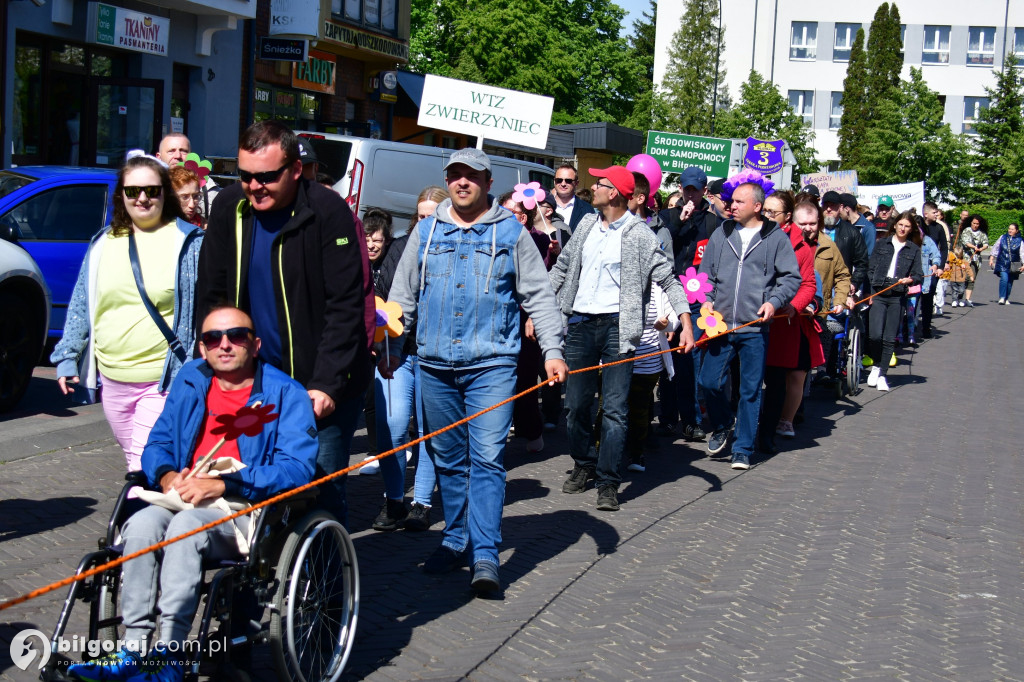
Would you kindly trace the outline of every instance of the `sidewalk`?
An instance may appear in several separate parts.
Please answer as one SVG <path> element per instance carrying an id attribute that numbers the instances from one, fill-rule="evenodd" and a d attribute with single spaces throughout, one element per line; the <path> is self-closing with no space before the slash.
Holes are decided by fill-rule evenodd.
<path id="1" fill-rule="evenodd" d="M 510 442 L 502 558 L 503 600 L 474 599 L 468 588 L 468 568 L 448 576 L 424 576 L 417 567 L 440 541 L 440 521 L 428 533 L 377 533 L 367 530 L 382 501 L 379 476 L 356 476 L 349 480 L 353 534 L 363 578 L 359 630 L 345 679 L 396 680 L 514 679 L 733 680 L 906 678 L 971 680 L 1024 679 L 1024 599 L 1021 588 L 1024 471 L 1019 467 L 1024 428 L 1010 398 L 1024 379 L 1016 353 L 1024 305 L 994 306 L 996 277 L 979 275 L 975 309 L 957 309 L 934 321 L 938 337 L 899 355 L 887 395 L 868 388 L 851 401 L 834 402 L 826 391 L 814 393 L 789 449 L 739 473 L 679 440 L 651 454 L 646 473 L 628 475 L 620 513 L 595 512 L 596 491 L 567 496 L 559 491 L 569 465 L 563 429 L 549 439 L 545 453 L 527 454 L 522 439 Z M 26 458 L 0 467 L 0 596 L 5 599 L 69 574 L 80 555 L 96 545 L 122 474 L 123 459 L 110 439 L 50 455 Z M 0 614 L 0 680 L 33 679 L 10 665 L 6 646 L 14 632 L 31 625 L 50 633 L 62 593 L 47 596 Z M 76 609 L 80 633 L 85 609 Z"/>

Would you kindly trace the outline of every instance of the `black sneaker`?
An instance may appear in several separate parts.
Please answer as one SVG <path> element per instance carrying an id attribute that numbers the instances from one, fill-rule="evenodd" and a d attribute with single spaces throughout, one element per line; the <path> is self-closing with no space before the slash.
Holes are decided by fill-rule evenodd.
<path id="1" fill-rule="evenodd" d="M 593 468 L 575 464 L 572 472 L 564 482 L 562 488 L 562 492 L 572 494 L 581 493 L 587 488 L 587 483 L 595 478 L 595 472 Z"/>
<path id="2" fill-rule="evenodd" d="M 684 439 L 689 442 L 702 442 L 706 439 L 706 434 L 700 426 L 696 424 L 692 424 L 684 427 L 683 434 Z"/>
<path id="3" fill-rule="evenodd" d="M 385 503 L 372 524 L 372 529 L 376 531 L 392 531 L 397 530 L 401 523 L 408 515 L 408 510 L 405 508 L 404 501 L 398 500 L 386 499 Z"/>
<path id="4" fill-rule="evenodd" d="M 414 502 L 411 507 L 405 520 L 404 526 L 405 530 L 416 531 L 424 531 L 430 528 L 430 508 Z"/>
<path id="5" fill-rule="evenodd" d="M 440 545 L 434 552 L 423 564 L 423 572 L 429 574 L 439 574 L 448 573 L 459 568 L 465 564 L 465 559 L 462 553 L 458 553 L 444 545 Z"/>
<path id="6" fill-rule="evenodd" d="M 498 566 L 490 561 L 484 560 L 474 563 L 473 576 L 471 580 L 471 587 L 475 592 L 483 594 L 497 592 L 500 590 L 500 581 L 498 571 Z"/>
<path id="7" fill-rule="evenodd" d="M 707 450 L 711 456 L 717 455 L 723 451 L 727 445 L 731 429 L 721 429 L 713 432 L 707 444 Z"/>
<path id="8" fill-rule="evenodd" d="M 600 487 L 598 497 L 596 508 L 602 511 L 618 511 L 620 508 L 617 498 L 617 487 L 611 484 L 607 484 Z"/>

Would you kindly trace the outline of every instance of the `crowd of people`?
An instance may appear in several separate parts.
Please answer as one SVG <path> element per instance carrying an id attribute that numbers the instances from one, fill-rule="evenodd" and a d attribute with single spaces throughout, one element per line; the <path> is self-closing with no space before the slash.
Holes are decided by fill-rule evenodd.
<path id="1" fill-rule="evenodd" d="M 181 135 L 165 138 L 157 155 L 135 154 L 119 172 L 112 224 L 92 240 L 76 285 L 63 337 L 53 353 L 61 391 L 102 389 L 104 410 L 130 470 L 142 470 L 152 490 L 175 494 L 198 507 L 175 515 L 145 509 L 129 520 L 127 538 L 140 547 L 226 514 L 208 503 L 225 496 L 249 504 L 348 466 L 353 436 L 364 413 L 371 454 L 401 448 L 417 435 L 438 431 L 486 408 L 496 408 L 427 440 L 416 449 L 364 465 L 381 473 L 384 501 L 371 526 L 380 531 L 429 529 L 436 499 L 445 523 L 439 547 L 423 564 L 424 572 L 440 574 L 471 566 L 471 587 L 480 594 L 498 591 L 506 441 L 512 432 L 534 453 L 545 449 L 544 435 L 565 426 L 572 468 L 560 490 L 571 495 L 595 489 L 597 510 L 617 511 L 623 477 L 644 474 L 651 430 L 705 445 L 710 458 L 727 458 L 734 469 L 747 469 L 756 453 L 777 453 L 777 437 L 794 438 L 808 384 L 840 381 L 835 335 L 843 330 L 845 316 L 866 306 L 868 386 L 886 392 L 896 344 L 917 345 L 945 304 L 968 307 L 987 242 L 985 220 L 966 214 L 952 235 L 934 203 L 900 214 L 888 196 L 870 213 L 851 196 L 807 186 L 794 196 L 753 171 L 710 183 L 700 167 L 687 168 L 664 206 L 650 177 L 622 166 L 588 170 L 596 181 L 586 190 L 572 164 L 556 168 L 553 192 L 538 202 L 493 182 L 489 157 L 475 148 L 452 152 L 444 168 L 446 186 L 423 187 L 405 234 L 395 237 L 391 213 L 371 206 L 360 221 L 317 169 L 315 152 L 285 126 L 272 121 L 253 124 L 239 138 L 238 183 L 220 190 L 212 203 L 196 175 L 179 164 L 189 147 Z M 124 594 L 129 644 L 115 655 L 69 669 L 75 679 L 179 680 L 183 670 L 166 644 L 187 637 L 200 579 L 198 557 L 237 554 L 230 531 L 209 531 L 126 575 L 140 590 Z M 218 473 L 202 467 L 225 417 L 273 399 L 280 420 L 267 433 L 245 434 L 218 453 L 239 463 Z M 1000 277 L 1000 303 L 1007 303 L 1024 254 L 1020 230 L 1015 224 L 993 247 L 988 263 Z M 378 300 L 401 307 L 404 331 L 384 344 L 375 340 Z M 345 524 L 347 513 L 344 476 L 321 486 L 318 503 Z M 406 469 L 416 463 L 411 505 L 406 506 Z M 505 403 L 540 381 L 544 389 Z"/>

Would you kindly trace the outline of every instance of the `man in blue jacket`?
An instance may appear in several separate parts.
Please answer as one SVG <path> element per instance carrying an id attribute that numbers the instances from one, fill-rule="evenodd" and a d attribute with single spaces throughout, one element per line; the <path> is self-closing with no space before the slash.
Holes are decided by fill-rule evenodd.
<path id="1" fill-rule="evenodd" d="M 164 408 L 152 430 L 141 460 L 149 487 L 168 493 L 175 489 L 182 501 L 196 506 L 176 513 L 154 504 L 130 516 L 123 529 L 124 554 L 130 554 L 168 538 L 173 538 L 227 515 L 227 511 L 209 504 L 221 497 L 253 503 L 311 481 L 317 454 L 317 434 L 309 395 L 300 384 L 273 367 L 257 360 L 261 342 L 255 335 L 249 315 L 235 307 L 219 307 L 209 312 L 202 326 L 200 352 L 203 358 L 186 364 L 177 375 Z M 244 537 L 250 528 L 248 515 L 167 546 L 161 553 L 149 553 L 125 563 L 123 573 L 123 617 L 125 628 L 125 646 L 113 655 L 68 667 L 72 679 L 176 682 L 184 677 L 182 657 L 199 601 L 203 561 L 240 557 L 236 528 Z M 238 472 L 216 476 L 201 473 L 186 479 L 192 467 L 221 439 L 218 416 L 235 414 L 242 408 L 259 402 L 278 416 L 263 425 L 260 433 L 225 440 L 216 456 L 237 459 L 242 465 Z M 155 632 L 159 612 L 160 641 L 145 655 Z"/>

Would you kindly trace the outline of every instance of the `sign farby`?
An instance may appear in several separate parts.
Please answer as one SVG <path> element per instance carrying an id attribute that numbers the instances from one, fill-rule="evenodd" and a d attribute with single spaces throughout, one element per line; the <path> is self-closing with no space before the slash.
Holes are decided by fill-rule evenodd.
<path id="1" fill-rule="evenodd" d="M 292 81 L 292 87 L 328 94 L 335 95 L 336 79 L 336 64 L 334 55 L 320 51 L 310 49 L 308 59 L 303 62 L 297 62 L 293 64 Z"/>

